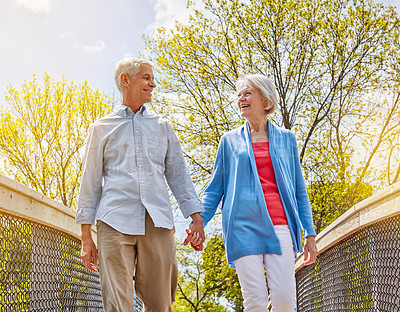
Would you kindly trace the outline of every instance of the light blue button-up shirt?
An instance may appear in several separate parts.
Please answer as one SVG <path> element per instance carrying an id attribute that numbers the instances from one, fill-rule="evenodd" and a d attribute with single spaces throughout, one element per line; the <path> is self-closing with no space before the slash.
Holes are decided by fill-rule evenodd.
<path id="1" fill-rule="evenodd" d="M 157 116 L 149 114 L 144 105 L 136 114 L 127 106 L 120 105 L 116 107 L 111 114 L 98 120 L 90 126 L 86 147 L 76 218 L 77 224 L 94 224 L 96 220 L 102 220 L 123 234 L 140 235 L 145 235 L 145 211 L 147 210 L 156 227 L 172 229 L 174 225 L 173 217 L 166 180 L 185 218 L 194 213 L 204 211 L 202 204 L 197 195 L 187 169 L 179 141 L 172 128 L 166 121 Z"/>

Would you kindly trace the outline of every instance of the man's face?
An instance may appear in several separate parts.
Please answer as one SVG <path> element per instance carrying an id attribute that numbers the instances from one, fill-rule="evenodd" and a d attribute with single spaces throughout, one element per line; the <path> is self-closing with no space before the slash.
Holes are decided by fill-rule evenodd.
<path id="1" fill-rule="evenodd" d="M 135 103 L 135 106 L 139 107 L 146 103 L 150 103 L 151 99 L 152 92 L 155 87 L 153 70 L 150 65 L 146 64 L 142 64 L 138 73 L 133 77 L 128 76 L 128 88 L 126 93 L 128 100 L 129 100 Z"/>

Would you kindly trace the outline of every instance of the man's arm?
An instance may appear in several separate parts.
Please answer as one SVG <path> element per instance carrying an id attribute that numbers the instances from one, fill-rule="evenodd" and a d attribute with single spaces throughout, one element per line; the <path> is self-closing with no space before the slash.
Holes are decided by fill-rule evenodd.
<path id="1" fill-rule="evenodd" d="M 96 129 L 92 123 L 88 130 L 88 136 L 86 144 L 84 162 L 83 161 L 82 175 L 78 200 L 78 208 L 76 214 L 76 224 L 94 224 L 95 222 L 96 208 L 98 205 L 102 192 L 103 155 L 103 147 L 101 143 Z"/>
<path id="2" fill-rule="evenodd" d="M 97 204 L 101 194 L 102 168 L 102 156 L 101 149 L 99 149 L 99 141 L 93 123 L 88 130 L 88 136 L 86 144 L 81 183 L 78 201 L 78 207 L 76 215 L 76 222 L 81 225 L 81 258 L 85 267 L 90 271 L 97 272 L 95 265 L 98 265 L 97 250 L 92 238 L 91 229 L 93 223 L 94 225 Z"/>
<path id="3" fill-rule="evenodd" d="M 204 211 L 203 205 L 199 199 L 188 171 L 179 140 L 178 139 L 171 126 L 167 123 L 167 138 L 168 144 L 165 162 L 165 176 L 169 186 L 179 205 L 179 207 L 185 218 L 190 216 L 193 222 L 186 231 L 187 232 L 187 236 L 184 242 L 185 245 L 191 242 L 192 247 L 196 250 L 202 250 L 202 246 L 205 239 L 203 224 L 203 220 L 199 213 Z"/>
<path id="4" fill-rule="evenodd" d="M 93 272 L 97 272 L 98 271 L 95 265 L 98 265 L 97 249 L 92 238 L 91 229 L 92 225 L 90 224 L 81 224 L 81 258 L 85 267 L 89 270 Z"/>
<path id="5" fill-rule="evenodd" d="M 176 135 L 171 126 L 167 123 L 166 125 L 168 145 L 165 160 L 165 176 L 171 190 L 179 205 L 179 207 L 184 217 L 187 218 L 196 213 L 200 213 L 204 211 L 202 203 L 198 197 L 188 170 L 183 154 L 180 143 Z"/>

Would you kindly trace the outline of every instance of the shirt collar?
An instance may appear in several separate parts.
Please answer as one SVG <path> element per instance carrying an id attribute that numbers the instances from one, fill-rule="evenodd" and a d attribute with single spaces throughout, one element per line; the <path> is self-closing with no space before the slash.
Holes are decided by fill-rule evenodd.
<path id="1" fill-rule="evenodd" d="M 113 110 L 113 112 L 117 115 L 121 117 L 130 117 L 135 115 L 135 114 L 129 106 L 123 105 L 117 105 Z M 138 114 L 141 116 L 142 116 L 146 115 L 147 111 L 145 105 L 142 105 L 136 114 Z"/>

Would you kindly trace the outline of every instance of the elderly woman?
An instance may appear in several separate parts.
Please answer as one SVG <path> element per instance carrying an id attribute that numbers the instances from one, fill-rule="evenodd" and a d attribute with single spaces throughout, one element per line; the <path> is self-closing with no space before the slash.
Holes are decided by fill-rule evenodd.
<path id="1" fill-rule="evenodd" d="M 238 107 L 241 115 L 247 120 L 244 125 L 223 135 L 220 142 L 215 162 L 211 181 L 204 194 L 203 201 L 205 210 L 202 214 L 204 226 L 212 219 L 221 200 L 222 206 L 223 239 L 226 249 L 228 263 L 236 268 L 244 300 L 245 312 L 267 311 L 268 292 L 263 270 L 266 269 L 271 298 L 273 312 L 283 312 L 294 311 L 296 306 L 296 290 L 294 264 L 295 254 L 302 251 L 302 227 L 304 232 L 305 242 L 304 248 L 305 264 L 315 263 L 317 252 L 311 209 L 301 169 L 295 136 L 290 131 L 276 127 L 266 116 L 275 111 L 277 104 L 277 94 L 274 84 L 263 75 L 247 75 L 238 79 L 236 85 L 238 92 Z M 193 242 L 199 242 L 189 228 L 186 242 L 192 241 L 192 247 L 199 249 Z"/>

